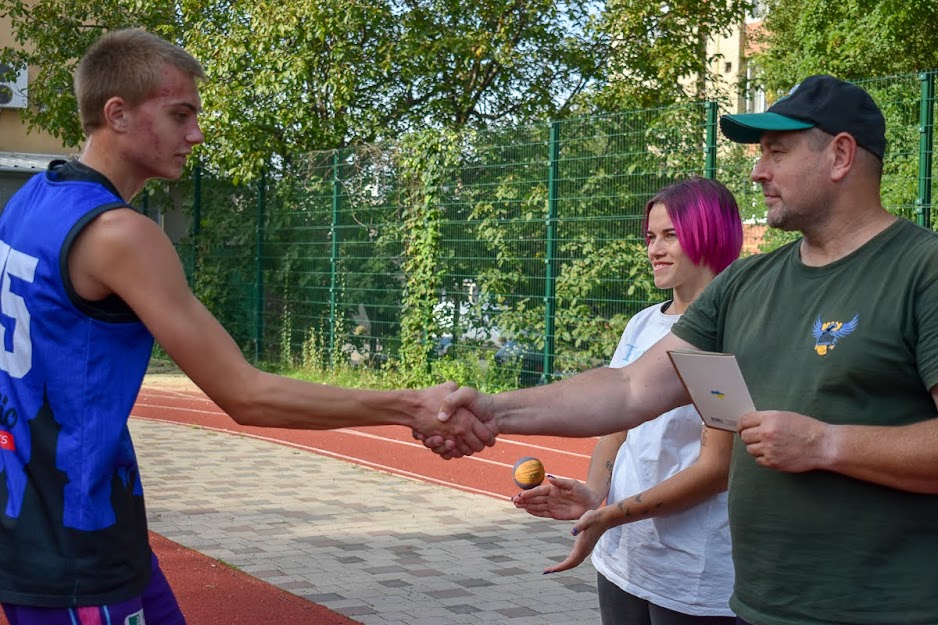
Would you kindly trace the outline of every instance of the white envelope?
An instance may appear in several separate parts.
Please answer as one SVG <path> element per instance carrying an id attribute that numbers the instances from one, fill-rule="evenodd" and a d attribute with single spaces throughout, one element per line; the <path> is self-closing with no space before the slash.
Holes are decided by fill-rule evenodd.
<path id="1" fill-rule="evenodd" d="M 681 380 L 703 421 L 707 426 L 733 431 L 737 430 L 739 418 L 744 414 L 756 410 L 734 354 L 686 350 L 670 350 L 669 356 Z"/>

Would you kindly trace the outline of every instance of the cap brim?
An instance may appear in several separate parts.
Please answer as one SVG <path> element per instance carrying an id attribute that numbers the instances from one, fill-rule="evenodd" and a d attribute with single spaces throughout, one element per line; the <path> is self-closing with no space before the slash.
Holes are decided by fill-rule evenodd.
<path id="1" fill-rule="evenodd" d="M 767 131 L 792 131 L 808 129 L 814 127 L 813 123 L 802 121 L 771 112 L 725 115 L 721 117 L 720 122 L 721 131 L 731 141 L 739 143 L 759 143 L 762 134 Z"/>

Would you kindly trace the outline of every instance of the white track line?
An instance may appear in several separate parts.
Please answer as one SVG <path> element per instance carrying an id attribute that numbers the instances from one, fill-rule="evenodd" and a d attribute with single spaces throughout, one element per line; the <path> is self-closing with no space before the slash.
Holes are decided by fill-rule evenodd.
<path id="1" fill-rule="evenodd" d="M 394 475 L 407 477 L 421 481 L 433 483 L 464 491 L 489 496 L 503 501 L 507 497 L 503 494 L 487 491 L 444 480 L 355 457 L 337 453 L 316 447 L 295 443 L 278 438 L 259 435 L 228 429 L 150 417 L 145 417 L 131 414 L 132 418 L 157 422 L 184 427 L 196 427 L 205 430 L 247 437 L 278 444 L 330 457 L 377 470 Z M 492 464 L 507 468 L 511 465 L 487 459 L 471 456 L 458 460 L 462 462 L 472 461 Z M 375 436 L 374 438 L 423 449 L 422 445 Z M 347 433 L 363 434 L 350 429 Z"/>
<path id="2" fill-rule="evenodd" d="M 500 436 L 497 440 L 500 445 L 508 444 L 546 451 L 576 458 L 589 459 L 591 455 L 531 443 L 504 436 Z M 169 406 L 146 403 L 138 401 L 137 406 L 168 411 L 173 411 L 221 416 L 228 416 L 222 410 L 205 410 L 187 407 Z M 420 444 L 376 435 L 349 428 L 335 428 L 330 431 L 340 432 L 351 435 L 378 439 L 401 444 L 424 447 Z M 490 462 L 507 466 L 512 466 L 503 463 L 472 457 L 471 459 Z M 140 418 L 152 418 L 136 415 L 131 415 Z M 204 426 L 198 422 L 191 425 Z M 162 420 L 157 417 L 153 420 Z"/>

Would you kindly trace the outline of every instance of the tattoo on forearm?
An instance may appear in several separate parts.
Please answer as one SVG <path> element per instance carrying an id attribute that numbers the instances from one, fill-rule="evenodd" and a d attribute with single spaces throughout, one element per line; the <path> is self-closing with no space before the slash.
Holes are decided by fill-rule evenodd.
<path id="1" fill-rule="evenodd" d="M 639 506 L 635 511 L 628 506 L 626 499 L 616 503 L 617 510 L 628 520 L 639 520 L 656 515 L 655 511 L 663 507 L 663 502 L 659 501 L 651 505 L 646 505 L 643 499 L 643 493 L 639 493 L 630 500 Z"/>

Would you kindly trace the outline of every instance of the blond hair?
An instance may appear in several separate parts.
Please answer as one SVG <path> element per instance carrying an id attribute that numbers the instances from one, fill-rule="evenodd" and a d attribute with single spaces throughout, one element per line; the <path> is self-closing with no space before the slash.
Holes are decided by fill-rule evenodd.
<path id="1" fill-rule="evenodd" d="M 83 128 L 87 133 L 104 125 L 104 105 L 112 97 L 121 97 L 132 106 L 136 106 L 153 95 L 161 82 L 161 69 L 166 65 L 176 68 L 198 80 L 205 80 L 205 74 L 201 64 L 185 50 L 159 37 L 141 29 L 125 29 L 110 32 L 104 35 L 87 50 L 79 62 L 74 75 L 74 84 L 79 106 L 79 112 Z"/>

